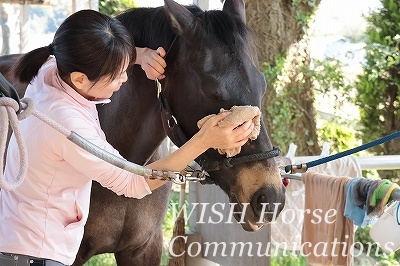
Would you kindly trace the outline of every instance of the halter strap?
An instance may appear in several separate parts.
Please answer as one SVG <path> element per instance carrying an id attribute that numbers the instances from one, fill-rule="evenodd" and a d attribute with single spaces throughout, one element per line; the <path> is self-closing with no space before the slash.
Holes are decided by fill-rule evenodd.
<path id="1" fill-rule="evenodd" d="M 203 169 L 208 172 L 212 171 L 216 171 L 225 168 L 230 168 L 238 164 L 246 163 L 256 161 L 268 159 L 275 157 L 276 157 L 280 154 L 280 150 L 279 147 L 273 147 L 273 149 L 269 151 L 253 154 L 243 156 L 227 158 L 224 159 L 219 161 L 207 161 L 204 159 L 200 160 L 200 164 L 202 168 Z"/>
<path id="2" fill-rule="evenodd" d="M 18 115 L 20 113 L 22 109 L 22 105 L 18 94 L 16 90 L 14 88 L 0 72 L 0 97 L 8 97 L 13 99 L 18 103 L 19 109 L 15 111 Z"/>

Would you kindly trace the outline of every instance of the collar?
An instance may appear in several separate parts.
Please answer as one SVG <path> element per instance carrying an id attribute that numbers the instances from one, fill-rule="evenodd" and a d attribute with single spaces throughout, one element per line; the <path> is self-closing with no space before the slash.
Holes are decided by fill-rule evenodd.
<path id="1" fill-rule="evenodd" d="M 104 104 L 109 103 L 112 101 L 109 99 L 89 100 L 84 97 L 81 95 L 69 85 L 64 81 L 62 79 L 59 74 L 58 70 L 56 66 L 56 62 L 54 58 L 49 60 L 50 61 L 49 63 L 54 65 L 49 69 L 47 75 L 51 75 L 51 83 L 50 85 L 59 89 L 67 94 L 80 104 L 84 106 L 90 107 L 97 104 Z"/>

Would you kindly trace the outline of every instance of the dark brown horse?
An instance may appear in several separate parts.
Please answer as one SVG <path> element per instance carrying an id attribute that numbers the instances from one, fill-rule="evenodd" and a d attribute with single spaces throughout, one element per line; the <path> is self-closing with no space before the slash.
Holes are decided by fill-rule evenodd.
<path id="1" fill-rule="evenodd" d="M 165 0 L 165 7 L 132 9 L 117 17 L 127 27 L 134 37 L 137 46 L 155 49 L 160 46 L 168 50 L 166 76 L 162 82 L 165 98 L 179 125 L 185 138 L 189 138 L 197 132 L 197 121 L 207 115 L 219 112 L 220 108 L 229 109 L 235 105 L 251 105 L 261 107 L 261 100 L 265 92 L 266 84 L 263 76 L 255 66 L 252 56 L 250 33 L 245 24 L 245 12 L 243 0 L 226 0 L 222 11 L 216 10 L 204 12 L 195 6 L 184 7 L 171 0 Z M 85 227 L 85 234 L 74 265 L 81 265 L 95 254 L 114 252 L 118 265 L 160 265 L 162 250 L 162 230 L 161 225 L 168 206 L 171 185 L 166 185 L 141 200 L 132 199 L 117 195 L 94 182 L 92 192 L 89 218 Z M 258 140 L 249 142 L 242 147 L 242 152 L 231 161 L 224 161 L 225 157 L 210 149 L 195 161 L 208 167 L 210 179 L 228 195 L 236 210 L 240 211 L 243 203 L 250 203 L 244 211 L 244 217 L 235 217 L 238 221 L 243 218 L 242 228 L 247 231 L 255 231 L 265 223 L 270 222 L 275 203 L 280 204 L 278 213 L 284 206 L 284 189 L 276 163 L 269 153 L 273 148 L 263 122 Z M 146 164 L 153 155 L 164 155 L 163 145 L 157 150 L 165 139 L 168 128 L 164 129 L 161 117 L 161 104 L 157 97 L 154 81 L 148 80 L 139 65 L 129 69 L 129 80 L 123 86 L 119 92 L 114 94 L 110 104 L 99 107 L 100 121 L 109 141 L 126 159 L 139 164 Z M 0 57 L 0 71 L 13 82 L 10 67 L 19 55 Z M 14 82 L 22 96 L 26 85 Z M 175 139 L 179 147 L 181 141 L 172 134 L 170 139 Z"/>

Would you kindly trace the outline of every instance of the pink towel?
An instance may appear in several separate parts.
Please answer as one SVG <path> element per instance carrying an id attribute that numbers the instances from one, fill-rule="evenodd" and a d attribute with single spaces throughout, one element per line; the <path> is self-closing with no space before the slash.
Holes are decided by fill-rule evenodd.
<path id="1" fill-rule="evenodd" d="M 305 202 L 304 221 L 302 235 L 302 251 L 307 259 L 308 265 L 342 265 L 351 266 L 353 262 L 353 256 L 350 252 L 354 242 L 354 226 L 353 221 L 344 216 L 344 209 L 346 198 L 346 184 L 352 178 L 348 177 L 328 176 L 313 172 L 307 172 L 302 174 L 302 180 L 305 186 Z"/>

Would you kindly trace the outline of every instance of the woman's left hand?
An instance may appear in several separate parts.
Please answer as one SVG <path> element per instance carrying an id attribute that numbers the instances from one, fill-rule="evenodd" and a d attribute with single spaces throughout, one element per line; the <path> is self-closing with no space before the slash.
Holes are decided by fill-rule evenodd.
<path id="1" fill-rule="evenodd" d="M 135 64 L 140 64 L 142 68 L 145 72 L 147 77 L 152 80 L 165 78 L 164 74 L 166 65 L 164 58 L 166 54 L 165 50 L 161 46 L 157 50 L 153 50 L 148 48 L 142 48 L 136 47 L 137 54 L 137 58 Z"/>
<path id="2" fill-rule="evenodd" d="M 242 146 L 248 141 L 248 137 L 254 129 L 254 124 L 252 120 L 247 121 L 241 125 L 233 124 L 229 126 L 223 127 L 219 127 L 218 123 L 226 117 L 230 112 L 222 112 L 215 116 L 208 119 L 201 128 L 195 135 L 201 139 L 200 144 L 205 145 L 205 148 L 224 149 L 234 149 Z"/>

